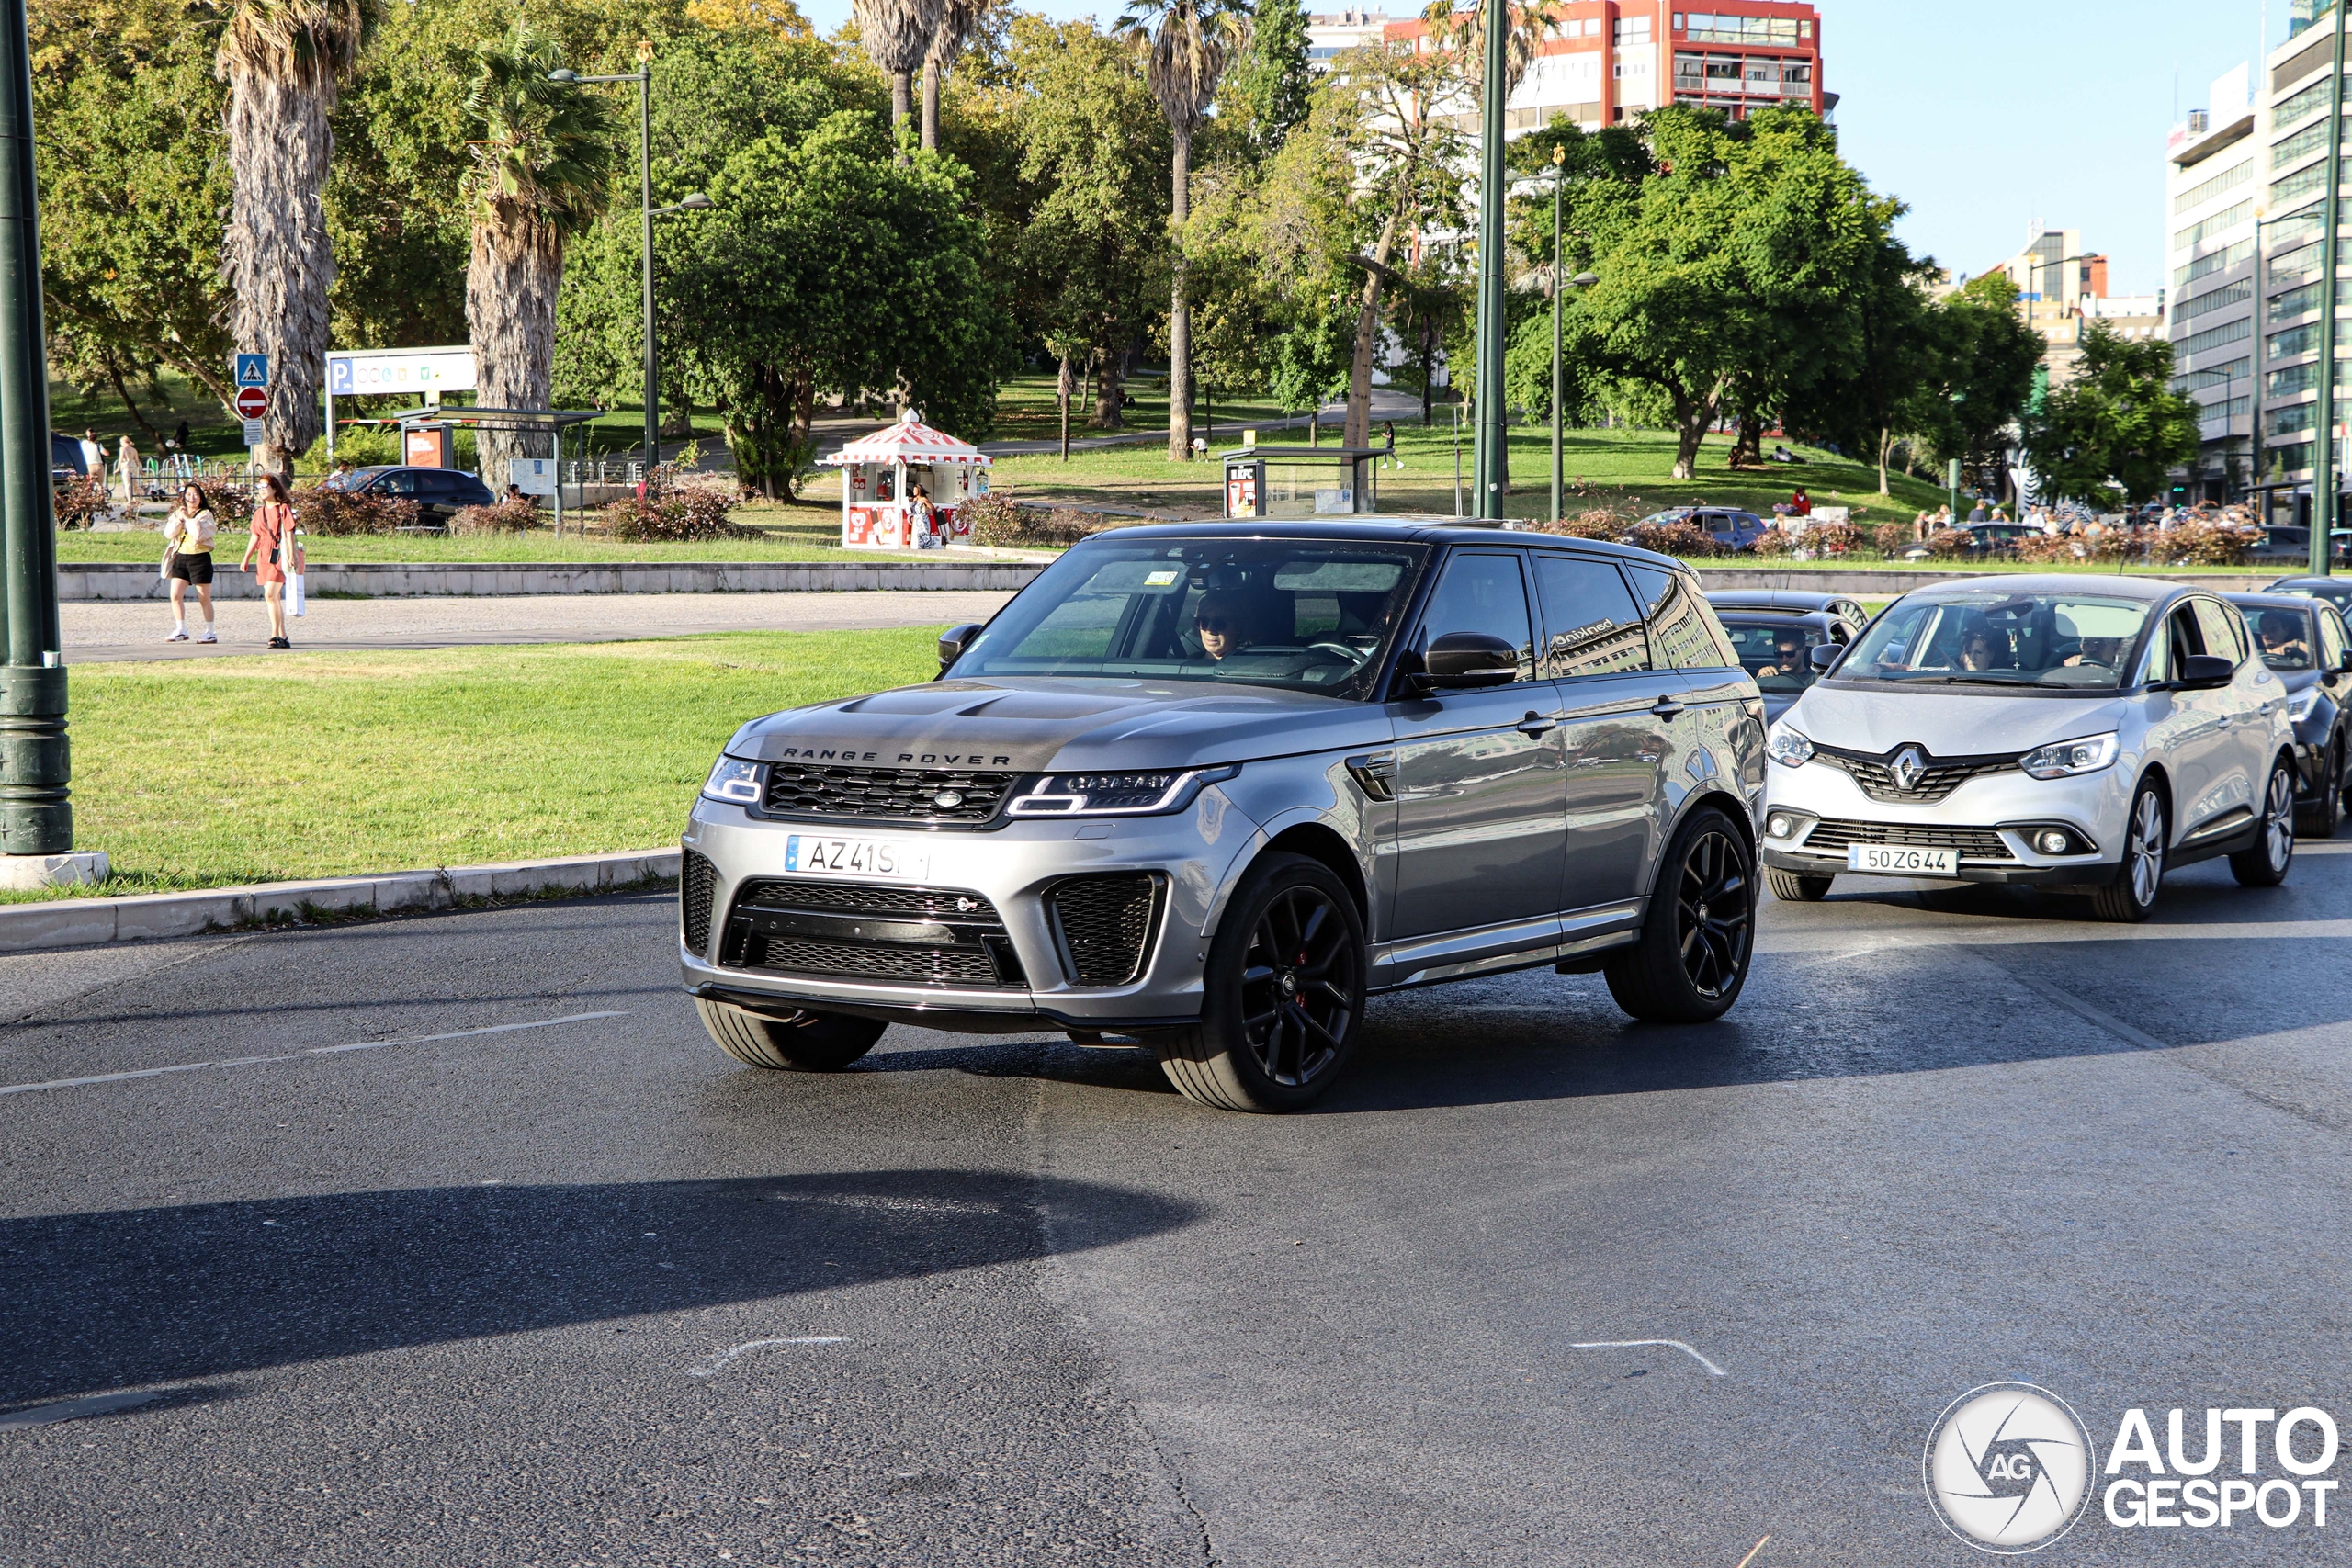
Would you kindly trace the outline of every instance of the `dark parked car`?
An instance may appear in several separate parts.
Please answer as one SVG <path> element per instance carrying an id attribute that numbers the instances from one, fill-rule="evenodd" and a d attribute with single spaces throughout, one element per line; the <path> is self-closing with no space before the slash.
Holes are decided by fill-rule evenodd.
<path id="1" fill-rule="evenodd" d="M 1843 646 L 1859 634 L 1864 623 L 1825 612 L 1800 614 L 1729 610 L 1717 604 L 1717 615 L 1733 645 L 1742 667 L 1754 678 L 1763 697 L 1768 725 L 1777 721 L 1820 673 L 1811 661 L 1811 649 L 1824 646 Z"/>
<path id="2" fill-rule="evenodd" d="M 373 496 L 413 500 L 418 503 L 419 523 L 443 526 L 462 508 L 494 505 L 496 498 L 487 485 L 473 474 L 438 467 L 372 467 L 355 470 L 344 487 L 353 492 Z"/>
<path id="3" fill-rule="evenodd" d="M 1717 543 L 1736 550 L 1748 549 L 1770 526 L 1756 513 L 1726 508 L 1679 507 L 1655 513 L 1644 521 L 1658 524 L 1683 521 L 1693 523 L 1710 535 Z"/>
<path id="4" fill-rule="evenodd" d="M 2295 828 L 2299 837 L 2332 837 L 2342 816 L 2346 782 L 2347 732 L 2352 727 L 2352 640 L 2339 608 L 2319 598 L 2267 592 L 2226 595 L 2240 610 L 2254 635 L 2256 651 L 2288 691 L 2288 713 L 2294 724 L 2298 771 Z"/>
<path id="5" fill-rule="evenodd" d="M 1972 554 L 1983 556 L 2015 554 L 2020 539 L 2037 536 L 2041 530 L 2022 524 L 1989 522 L 1967 525 L 1963 530 L 1969 536 L 1968 549 Z"/>
<path id="6" fill-rule="evenodd" d="M 63 483 L 87 477 L 87 465 L 79 439 L 51 431 L 51 445 L 52 483 Z"/>
<path id="7" fill-rule="evenodd" d="M 2267 594 L 2292 594 L 2320 599 L 2334 605 L 2341 613 L 2352 616 L 2352 578 L 2297 576 L 2282 579 L 2267 585 L 2261 592 Z"/>
<path id="8" fill-rule="evenodd" d="M 2252 560 L 2271 562 L 2309 561 L 2312 534 L 2308 526 L 2294 525 L 2279 525 L 2265 529 L 2263 540 L 2249 551 Z M 2352 530 L 2335 529 L 2331 532 L 2331 560 L 2340 563 L 2347 558 L 2347 550 L 2352 550 Z"/>
<path id="9" fill-rule="evenodd" d="M 1848 595 L 1789 590 L 1734 590 L 1709 592 L 1708 603 L 1720 613 L 1733 610 L 1781 613 L 1793 615 L 1829 614 L 1847 623 L 1857 633 L 1869 623 L 1870 615 L 1859 601 Z"/>

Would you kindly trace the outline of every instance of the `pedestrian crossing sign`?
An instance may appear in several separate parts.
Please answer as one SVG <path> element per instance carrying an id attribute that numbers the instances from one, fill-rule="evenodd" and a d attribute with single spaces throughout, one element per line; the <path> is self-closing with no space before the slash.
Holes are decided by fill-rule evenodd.
<path id="1" fill-rule="evenodd" d="M 237 353 L 234 357 L 234 385 L 240 389 L 249 387 L 266 388 L 270 385 L 269 356 L 262 353 Z"/>

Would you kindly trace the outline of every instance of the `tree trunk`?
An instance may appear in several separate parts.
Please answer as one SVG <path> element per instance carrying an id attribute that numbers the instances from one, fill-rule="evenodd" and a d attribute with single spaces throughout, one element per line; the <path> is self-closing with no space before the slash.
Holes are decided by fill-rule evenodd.
<path id="1" fill-rule="evenodd" d="M 227 126 L 232 192 L 222 264 L 233 349 L 268 354 L 271 373 L 263 462 L 283 473 L 321 434 L 320 390 L 330 329 L 329 295 L 336 271 L 321 198 L 334 152 L 329 118 L 336 96 L 331 77 L 315 85 L 279 82 L 236 71 L 232 78 Z"/>
<path id="2" fill-rule="evenodd" d="M 922 72 L 921 111 L 920 145 L 924 152 L 937 152 L 941 81 L 940 68 L 936 61 L 926 59 Z"/>
<path id="3" fill-rule="evenodd" d="M 1678 437 L 1678 455 L 1669 475 L 1674 479 L 1688 479 L 1694 477 L 1696 459 L 1708 426 L 1713 423 L 1715 411 L 1713 400 L 1693 400 L 1678 393 L 1673 400 Z"/>
<path id="4" fill-rule="evenodd" d="M 1732 468 L 1740 469 L 1760 467 L 1762 461 L 1760 446 L 1764 423 L 1759 414 L 1744 412 L 1738 417 L 1736 438 L 1727 465 Z"/>
<path id="5" fill-rule="evenodd" d="M 1380 292 L 1403 209 L 1402 202 L 1391 208 L 1371 257 L 1375 265 L 1367 269 L 1360 300 L 1343 434 L 1343 446 L 1361 447 L 1369 445 L 1369 400 L 1373 355 L 1378 335 Z"/>
<path id="6" fill-rule="evenodd" d="M 495 220 L 474 224 L 467 279 L 467 310 L 481 406 L 505 409 L 544 409 L 548 406 L 557 300 L 561 276 L 560 243 L 552 230 L 517 204 L 501 200 Z M 550 456 L 548 438 L 541 434 L 484 429 L 477 431 L 477 457 L 480 474 L 494 493 L 503 492 L 514 458 Z"/>
<path id="7" fill-rule="evenodd" d="M 913 113 L 913 87 L 911 73 L 897 72 L 889 74 L 892 107 L 890 126 L 896 161 L 903 165 L 910 161 L 903 150 L 898 150 L 898 132 Z"/>
<path id="8" fill-rule="evenodd" d="M 1069 412 L 1076 387 L 1070 359 L 1067 354 L 1059 357 L 1057 382 L 1057 403 L 1059 421 L 1059 454 L 1061 461 L 1067 465 L 1069 455 Z"/>
<path id="9" fill-rule="evenodd" d="M 1891 428 L 1882 427 L 1878 454 L 1879 494 L 1883 496 L 1891 496 L 1889 480 L 1889 462 L 1894 440 Z"/>
<path id="10" fill-rule="evenodd" d="M 163 445 L 164 435 L 149 420 L 134 400 L 113 355 L 109 353 L 105 358 L 109 381 L 132 418 L 145 434 L 159 447 Z"/>
<path id="11" fill-rule="evenodd" d="M 1179 130 L 1173 138 L 1170 232 L 1171 245 L 1171 275 L 1170 403 L 1168 455 L 1171 461 L 1188 461 L 1192 458 L 1190 325 L 1183 250 L 1183 233 L 1189 216 L 1189 172 L 1191 143 L 1189 133 Z"/>
<path id="12" fill-rule="evenodd" d="M 1122 410 L 1123 355 L 1106 350 L 1096 353 L 1096 405 L 1091 423 L 1095 428 L 1112 430 L 1124 429 Z"/>

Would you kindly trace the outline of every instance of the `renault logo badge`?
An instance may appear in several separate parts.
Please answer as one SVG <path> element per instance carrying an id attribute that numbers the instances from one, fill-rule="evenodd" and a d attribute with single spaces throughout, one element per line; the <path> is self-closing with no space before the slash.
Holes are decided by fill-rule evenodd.
<path id="1" fill-rule="evenodd" d="M 1907 746 L 1898 752 L 1891 764 L 1890 770 L 1898 788 L 1906 794 L 1914 791 L 1927 768 L 1926 759 L 1918 746 Z"/>

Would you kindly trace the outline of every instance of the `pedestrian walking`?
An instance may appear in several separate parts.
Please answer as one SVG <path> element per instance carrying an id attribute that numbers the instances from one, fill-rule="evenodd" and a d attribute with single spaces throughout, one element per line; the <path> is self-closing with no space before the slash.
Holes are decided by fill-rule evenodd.
<path id="1" fill-rule="evenodd" d="M 106 459 L 103 446 L 96 440 L 94 430 L 86 429 L 79 444 L 84 459 L 85 476 L 98 481 L 103 488 L 106 479 Z"/>
<path id="2" fill-rule="evenodd" d="M 1989 522 L 1989 515 L 1984 500 L 1980 497 L 1976 499 L 1967 520 L 1973 524 Z"/>
<path id="3" fill-rule="evenodd" d="M 166 641 L 188 641 L 184 597 L 191 584 L 198 590 L 203 626 L 198 643 L 217 643 L 212 591 L 214 563 L 211 553 L 218 525 L 204 491 L 198 484 L 186 485 L 163 527 L 166 545 L 163 571 L 169 582 L 175 626 Z"/>
<path id="4" fill-rule="evenodd" d="M 268 605 L 272 633 L 267 645 L 272 649 L 291 649 L 287 634 L 284 594 L 288 573 L 294 566 L 293 514 L 285 480 L 276 474 L 265 474 L 262 480 L 262 494 L 251 519 L 249 542 L 240 570 L 252 570 Z"/>
<path id="5" fill-rule="evenodd" d="M 124 512 L 134 517 L 137 500 L 135 488 L 140 455 L 127 434 L 120 438 L 118 459 L 118 491 Z"/>

